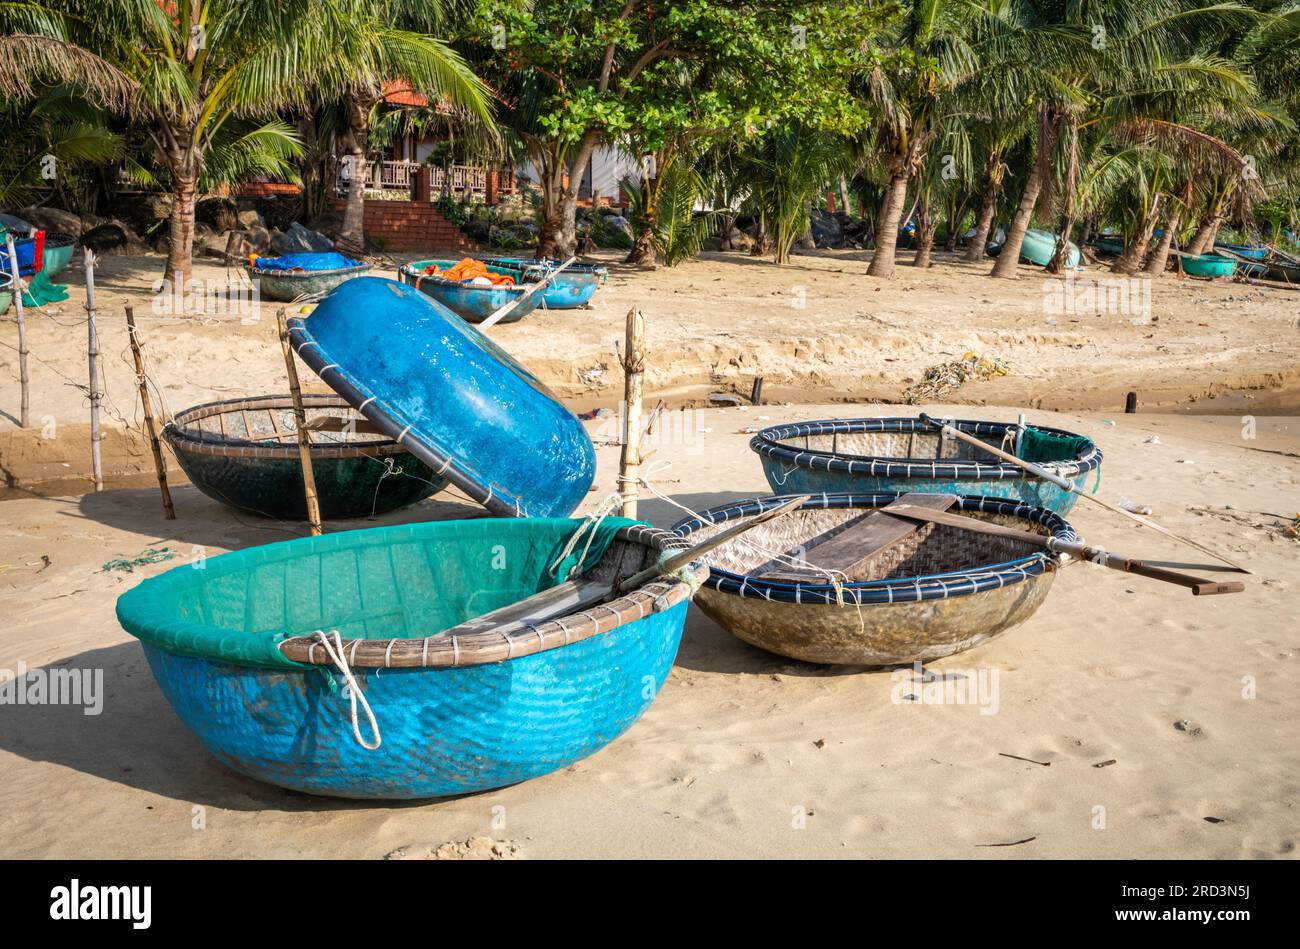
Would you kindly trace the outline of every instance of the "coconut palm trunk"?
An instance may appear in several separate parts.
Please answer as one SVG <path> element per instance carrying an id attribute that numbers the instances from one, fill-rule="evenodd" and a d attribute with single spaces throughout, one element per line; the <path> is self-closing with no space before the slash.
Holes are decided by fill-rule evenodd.
<path id="1" fill-rule="evenodd" d="M 1164 224 L 1164 231 L 1160 239 L 1143 268 L 1145 273 L 1155 276 L 1165 273 L 1174 236 L 1181 224 L 1181 212 L 1176 208 L 1171 207 L 1166 214 Z"/>
<path id="2" fill-rule="evenodd" d="M 913 266 L 924 269 L 932 266 L 932 257 L 937 221 L 931 210 L 929 201 L 923 198 L 919 204 L 918 208 L 916 228 L 916 252 L 913 262 Z"/>
<path id="3" fill-rule="evenodd" d="M 1072 212 L 1065 219 L 1058 237 L 1053 256 L 1046 268 L 1049 273 L 1060 274 L 1066 269 L 1073 230 L 1076 222 Z"/>
<path id="4" fill-rule="evenodd" d="M 998 196 L 1000 189 L 1003 170 L 1000 156 L 993 155 L 986 161 L 984 179 L 985 183 L 980 212 L 975 225 L 975 232 L 969 242 L 966 250 L 965 259 L 969 261 L 978 261 L 984 258 L 988 239 L 996 211 Z"/>
<path id="5" fill-rule="evenodd" d="M 368 158 L 368 143 L 372 110 L 376 99 L 354 94 L 347 106 L 348 122 L 343 144 L 350 161 L 352 176 L 349 183 L 342 225 L 336 245 L 344 252 L 355 256 L 363 253 L 365 244 L 364 227 L 364 197 L 366 181 L 370 172 Z"/>
<path id="6" fill-rule="evenodd" d="M 893 276 L 895 269 L 895 258 L 899 226 L 905 205 L 908 181 L 910 176 L 905 162 L 896 162 L 885 192 L 877 220 L 875 238 L 875 250 L 867 272 L 871 276 L 888 278 Z"/>
<path id="7" fill-rule="evenodd" d="M 1152 205 L 1145 215 L 1137 233 L 1111 268 L 1111 273 L 1122 274 L 1134 274 L 1141 269 L 1160 214 L 1161 193 L 1157 193 L 1152 201 Z"/>
<path id="8" fill-rule="evenodd" d="M 1221 212 L 1215 211 L 1205 217 L 1189 243 L 1186 251 L 1189 255 L 1198 256 L 1204 254 L 1212 247 L 1218 231 L 1224 221 L 1224 217 Z"/>
<path id="9" fill-rule="evenodd" d="M 198 194 L 199 157 L 196 149 L 189 143 L 192 139 L 192 130 L 183 128 L 170 129 L 171 145 L 166 154 L 172 182 L 172 204 L 169 219 L 168 255 L 163 276 L 182 292 L 191 276 L 195 230 L 195 216 Z"/>
<path id="10" fill-rule="evenodd" d="M 1014 278 L 1018 276 L 1018 263 L 1023 240 L 1031 222 L 1040 195 L 1051 171 L 1053 156 L 1060 128 L 1061 113 L 1049 107 L 1041 107 L 1039 139 L 1035 161 L 1028 174 L 1017 208 L 1007 232 L 1007 237 L 991 272 L 991 277 Z"/>

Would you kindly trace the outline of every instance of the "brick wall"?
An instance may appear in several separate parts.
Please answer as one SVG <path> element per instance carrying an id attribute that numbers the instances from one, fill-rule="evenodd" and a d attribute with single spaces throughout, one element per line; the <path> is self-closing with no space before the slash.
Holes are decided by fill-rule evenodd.
<path id="1" fill-rule="evenodd" d="M 466 237 L 460 229 L 446 219 L 431 205 L 407 201 L 368 200 L 364 202 L 363 227 L 368 237 L 382 239 L 385 250 L 402 251 L 431 251 L 442 250 L 475 251 L 480 249 L 477 243 Z M 345 204 L 340 200 L 335 206 L 341 211 Z"/>
<path id="2" fill-rule="evenodd" d="M 295 196 L 301 193 L 301 187 L 295 184 L 272 182 L 250 182 L 242 185 L 237 192 L 237 197 L 248 198 L 266 198 L 288 196 Z"/>

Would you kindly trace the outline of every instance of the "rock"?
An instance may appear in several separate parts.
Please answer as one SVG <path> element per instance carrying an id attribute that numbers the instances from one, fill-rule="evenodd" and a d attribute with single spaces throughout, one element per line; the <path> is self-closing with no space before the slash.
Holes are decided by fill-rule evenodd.
<path id="1" fill-rule="evenodd" d="M 462 229 L 466 235 L 475 240 L 482 242 L 488 239 L 490 227 L 489 222 L 482 220 L 471 220 L 466 222 Z"/>
<path id="2" fill-rule="evenodd" d="M 262 255 L 271 248 L 272 240 L 271 232 L 263 226 L 251 226 L 244 231 L 245 237 L 253 252 Z"/>
<path id="3" fill-rule="evenodd" d="M 100 254 L 137 255 L 144 252 L 145 246 L 138 236 L 129 227 L 118 221 L 109 221 L 82 234 L 80 244 Z"/>
<path id="4" fill-rule="evenodd" d="M 77 215 L 61 209 L 46 207 L 27 207 L 16 212 L 16 216 L 28 222 L 36 228 L 44 230 L 48 233 L 65 233 L 77 236 L 83 232 L 81 218 Z"/>
<path id="5" fill-rule="evenodd" d="M 602 224 L 605 228 L 623 233 L 630 238 L 634 237 L 632 228 L 629 221 L 621 215 L 617 214 L 604 216 Z"/>
<path id="6" fill-rule="evenodd" d="M 228 231 L 210 237 L 197 246 L 199 255 L 213 257 L 223 260 L 227 259 L 227 247 L 230 248 L 230 258 L 244 261 L 253 250 L 253 246 L 243 231 Z M 231 243 L 231 235 L 235 235 L 235 241 Z"/>
<path id="7" fill-rule="evenodd" d="M 127 224 L 139 234 L 166 232 L 173 204 L 173 197 L 169 194 L 133 194 L 117 196 L 109 207 L 109 211 L 114 218 Z M 83 217 L 83 226 L 89 227 L 95 224 L 87 225 Z"/>
<path id="8" fill-rule="evenodd" d="M 239 211 L 237 216 L 240 229 L 247 230 L 257 227 L 264 227 L 264 221 L 260 213 L 256 209 L 250 210 Z"/>
<path id="9" fill-rule="evenodd" d="M 196 222 L 209 226 L 213 232 L 220 233 L 240 228 L 238 208 L 233 200 L 223 197 L 209 197 L 200 199 L 197 203 L 195 209 L 195 218 Z"/>
<path id="10" fill-rule="evenodd" d="M 309 252 L 326 252 L 334 249 L 334 244 L 328 237 L 305 227 L 297 222 L 293 222 L 284 232 L 272 236 L 271 248 L 278 255 Z"/>
<path id="11" fill-rule="evenodd" d="M 711 250 L 721 251 L 728 250 L 751 251 L 754 245 L 754 239 L 739 228 L 732 227 L 726 239 L 719 235 L 712 238 L 706 243 L 706 247 Z"/>
<path id="12" fill-rule="evenodd" d="M 811 237 L 814 246 L 824 248 L 841 246 L 844 240 L 844 230 L 841 221 L 834 215 L 818 210 L 813 210 L 810 223 Z"/>

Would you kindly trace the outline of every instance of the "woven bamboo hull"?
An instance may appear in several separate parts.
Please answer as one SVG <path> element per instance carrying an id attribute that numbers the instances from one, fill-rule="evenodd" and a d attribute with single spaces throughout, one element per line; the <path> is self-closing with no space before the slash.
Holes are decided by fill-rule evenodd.
<path id="1" fill-rule="evenodd" d="M 169 445 L 190 481 L 208 497 L 238 509 L 275 518 L 306 520 L 307 511 L 291 396 L 271 395 L 204 404 L 183 411 L 164 427 L 160 437 Z M 384 437 L 349 437 L 312 432 L 310 450 L 321 516 L 328 519 L 359 517 L 384 513 L 412 504 L 442 490 L 447 482 L 412 454 Z M 336 395 L 307 394 L 303 399 L 308 422 L 319 416 L 352 415 L 349 405 Z"/>
<path id="2" fill-rule="evenodd" d="M 313 296 L 328 293 L 346 281 L 365 274 L 370 270 L 370 265 L 364 264 L 356 267 L 325 271 L 290 272 L 261 270 L 249 266 L 245 268 L 251 280 L 257 281 L 261 298 L 276 301 L 288 302 L 306 296 Z"/>
<path id="3" fill-rule="evenodd" d="M 317 669 L 285 673 L 176 655 L 146 644 L 145 651 L 158 684 L 180 718 L 215 758 L 234 770 L 261 781 L 307 793 L 351 798 L 410 799 L 464 794 L 510 785 L 558 770 L 595 753 L 625 732 L 645 711 L 666 680 L 678 648 L 687 610 L 685 602 L 600 637 L 504 663 L 449 669 L 359 669 L 353 671 L 382 728 L 382 746 L 371 752 L 355 743 L 346 707 Z"/>
<path id="4" fill-rule="evenodd" d="M 481 323 L 497 310 L 525 296 L 527 289 L 517 285 L 478 287 L 422 273 L 426 266 L 437 265 L 445 270 L 456 262 L 449 260 L 421 260 L 407 265 L 398 270 L 401 282 L 413 287 L 453 312 L 467 322 L 474 324 Z M 498 322 L 503 323 L 517 322 L 538 307 L 542 297 L 534 295 L 518 305 Z M 492 272 L 505 273 L 518 278 L 518 272 L 511 267 L 488 265 Z"/>
<path id="5" fill-rule="evenodd" d="M 829 493 L 863 493 L 914 492 L 988 496 L 1020 501 L 1064 515 L 1070 512 L 1077 502 L 1078 496 L 1051 483 L 1030 478 L 1012 478 L 984 481 L 894 477 L 875 477 L 855 473 L 799 468 L 789 472 L 778 460 L 762 457 L 765 476 L 773 491 L 782 494 Z M 1083 491 L 1092 474 L 1084 472 L 1070 480 Z"/>
<path id="6" fill-rule="evenodd" d="M 417 502 L 441 490 L 446 483 L 408 452 L 393 457 L 394 467 L 391 475 L 383 462 L 366 457 L 312 459 L 321 517 L 328 519 L 354 518 L 386 513 Z M 214 500 L 248 512 L 281 519 L 305 520 L 307 515 L 301 465 L 297 459 L 246 458 L 195 454 L 172 442 L 172 447 L 183 472 L 198 489 Z"/>
<path id="7" fill-rule="evenodd" d="M 709 616 L 742 641 L 774 653 L 806 662 L 849 665 L 884 665 L 934 660 L 980 645 L 1028 619 L 1044 601 L 1055 574 L 1049 572 L 1028 581 L 966 597 L 910 603 L 855 605 L 796 604 L 744 598 L 707 587 L 701 589 L 694 602 Z"/>
<path id="8" fill-rule="evenodd" d="M 1276 261 L 1267 265 L 1267 275 L 1271 279 L 1293 283 L 1300 283 L 1300 265 L 1294 265 Z"/>
<path id="9" fill-rule="evenodd" d="M 1257 261 L 1266 259 L 1269 255 L 1271 249 L 1266 245 L 1246 245 L 1222 243 L 1216 242 L 1214 247 L 1227 249 L 1238 256 Z"/>

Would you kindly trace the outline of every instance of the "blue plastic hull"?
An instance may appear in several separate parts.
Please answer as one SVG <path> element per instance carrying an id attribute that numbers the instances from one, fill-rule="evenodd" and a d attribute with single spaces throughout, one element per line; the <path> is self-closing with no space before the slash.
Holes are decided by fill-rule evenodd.
<path id="1" fill-rule="evenodd" d="M 798 468 L 790 469 L 777 460 L 760 455 L 768 483 L 775 493 L 792 495 L 799 494 L 843 493 L 866 494 L 892 492 L 914 492 L 985 496 L 1017 500 L 1065 515 L 1076 505 L 1077 496 L 1050 483 L 1031 478 L 1017 478 L 982 480 L 945 480 L 925 478 L 877 477 L 855 473 Z M 1083 472 L 1071 480 L 1082 490 L 1093 473 Z"/>
<path id="2" fill-rule="evenodd" d="M 588 264 L 572 264 L 551 282 L 543 293 L 541 305 L 543 309 L 570 309 L 585 306 L 592 298 L 599 287 L 607 277 L 607 271 L 604 267 Z M 527 272 L 529 268 L 538 267 L 541 262 L 533 259 L 519 258 L 494 258 L 485 262 L 490 265 L 508 268 L 518 268 L 521 272 L 521 282 L 531 282 L 541 276 L 540 270 L 537 274 Z M 546 266 L 553 268 L 559 265 L 554 262 L 546 262 Z"/>
<path id="3" fill-rule="evenodd" d="M 325 382 L 422 461 L 496 514 L 525 516 L 567 516 L 586 496 L 595 474 L 594 448 L 583 426 L 533 375 L 476 329 L 410 287 L 383 278 L 365 277 L 352 279 L 332 292 L 307 319 L 289 321 L 294 348 Z"/>
<path id="4" fill-rule="evenodd" d="M 479 324 L 502 307 L 525 296 L 526 288 L 519 286 L 507 286 L 479 287 L 422 273 L 423 268 L 430 264 L 436 264 L 445 269 L 456 262 L 448 260 L 427 260 L 414 262 L 398 270 L 401 282 L 415 288 L 468 322 Z M 517 322 L 541 304 L 541 296 L 533 295 L 516 306 L 499 323 Z M 510 272 L 510 268 L 492 268 L 499 271 Z"/>
<path id="5" fill-rule="evenodd" d="M 143 647 L 157 682 L 179 717 L 217 760 L 248 777 L 306 793 L 353 798 L 408 799 L 464 794 L 505 786 L 551 773 L 595 753 L 627 730 L 648 708 L 667 678 L 679 645 L 687 608 L 686 602 L 582 642 L 502 663 L 460 668 L 353 670 L 381 727 L 382 745 L 373 752 L 358 745 L 353 735 L 348 704 L 317 669 L 287 672 L 233 665 L 173 654 L 147 644 Z M 370 734 L 362 715 L 363 736 Z"/>
<path id="6" fill-rule="evenodd" d="M 1227 249 L 1238 256 L 1253 260 L 1263 260 L 1267 258 L 1271 249 L 1266 245 L 1245 245 L 1222 243 L 1215 242 L 1214 247 Z"/>

